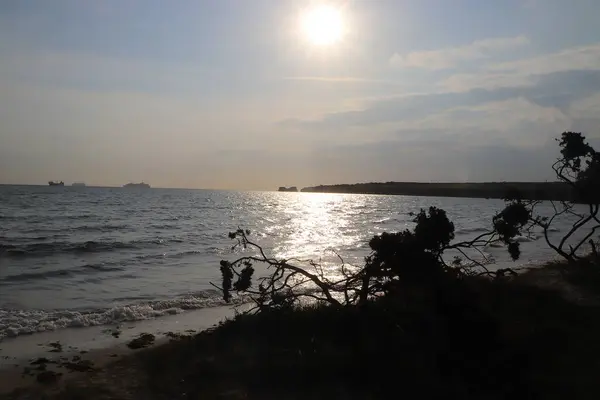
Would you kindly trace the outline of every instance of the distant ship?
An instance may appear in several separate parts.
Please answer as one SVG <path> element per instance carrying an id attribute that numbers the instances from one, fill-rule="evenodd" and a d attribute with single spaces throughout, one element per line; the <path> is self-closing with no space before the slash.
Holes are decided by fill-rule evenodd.
<path id="1" fill-rule="evenodd" d="M 75 182 L 71 185 L 74 187 L 86 187 L 86 184 L 82 182 Z"/>
<path id="2" fill-rule="evenodd" d="M 49 186 L 64 186 L 64 182 L 62 181 L 58 182 L 50 181 L 48 183 Z"/>
<path id="3" fill-rule="evenodd" d="M 291 187 L 279 187 L 278 191 L 281 192 L 298 192 L 298 191 L 297 187 L 293 186 Z"/>
<path id="4" fill-rule="evenodd" d="M 150 188 L 150 185 L 146 183 L 142 182 L 140 183 L 129 183 L 124 185 L 123 187 L 126 188 Z"/>

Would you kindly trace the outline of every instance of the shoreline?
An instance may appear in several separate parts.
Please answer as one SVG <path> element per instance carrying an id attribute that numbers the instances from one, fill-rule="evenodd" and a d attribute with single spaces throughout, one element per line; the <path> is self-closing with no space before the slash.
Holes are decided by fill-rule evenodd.
<path id="1" fill-rule="evenodd" d="M 300 191 L 304 193 L 366 194 L 385 195 L 421 196 L 428 197 L 445 197 L 491 199 L 505 199 L 509 193 L 518 193 L 526 199 L 535 200 L 554 200 L 558 201 L 575 199 L 575 195 L 567 184 L 560 182 L 449 182 L 445 183 L 409 182 L 372 182 L 370 183 L 338 184 L 304 187 Z"/>
<path id="2" fill-rule="evenodd" d="M 13 360 L 12 366 L 4 365 L 0 367 L 0 395 L 5 395 L 20 390 L 43 386 L 38 381 L 37 375 L 43 371 L 51 371 L 59 375 L 58 384 L 54 389 L 60 389 L 70 380 L 105 367 L 124 356 L 130 355 L 134 350 L 130 350 L 124 342 L 120 344 L 105 348 L 99 348 L 92 350 L 75 350 L 70 347 L 66 351 L 55 353 L 44 351 L 39 352 L 37 356 L 30 359 Z M 159 345 L 165 342 L 164 337 L 154 343 Z"/>
<path id="3" fill-rule="evenodd" d="M 254 371 L 260 375 L 263 367 L 269 369 L 270 361 L 256 358 L 255 346 L 268 346 L 261 351 L 270 351 L 271 346 L 283 346 L 276 360 L 285 364 L 281 368 L 290 368 L 296 362 L 293 353 L 287 353 L 289 346 L 296 346 L 306 332 L 297 334 L 295 329 L 308 330 L 309 337 L 317 334 L 306 323 L 313 321 L 309 315 L 319 316 L 311 311 L 303 312 L 270 322 L 268 315 L 247 316 L 212 330 L 218 323 L 235 315 L 235 307 L 219 307 L 211 309 L 204 309 L 135 324 L 124 324 L 118 339 L 98 327 L 72 329 L 72 338 L 78 336 L 80 347 L 65 341 L 63 353 L 50 353 L 50 347 L 41 348 L 49 362 L 46 370 L 62 374 L 54 381 L 45 383 L 37 382 L 37 375 L 23 375 L 23 369 L 37 366 L 24 356 L 16 366 L 0 366 L 0 397 L 10 399 L 54 398 L 53 395 L 66 393 L 68 398 L 114 398 L 105 396 L 109 394 L 125 399 L 152 398 L 154 387 L 176 392 L 192 385 L 205 398 L 218 398 L 245 399 L 249 388 L 244 386 L 244 374 Z M 518 276 L 508 279 L 516 285 L 504 293 L 513 296 L 506 307 L 507 317 L 514 312 L 522 312 L 526 315 L 534 310 L 538 301 L 543 304 L 550 299 L 544 289 L 555 293 L 550 305 L 545 306 L 543 314 L 554 315 L 552 307 L 560 307 L 556 310 L 566 315 L 578 310 L 585 315 L 600 305 L 600 299 L 579 286 L 565 281 L 560 272 L 561 264 L 552 261 L 520 269 Z M 156 333 L 156 340 L 145 349 L 133 350 L 126 346 L 129 340 L 149 331 Z M 76 361 L 84 363 L 82 370 L 73 371 L 61 364 L 64 359 L 68 365 Z M 289 387 L 275 387 L 270 389 L 281 398 L 281 394 L 295 394 Z M 484 296 L 488 301 L 492 298 L 504 305 L 503 296 L 492 292 Z M 325 314 L 321 323 L 326 325 L 335 315 Z M 48 340 L 61 336 L 61 331 L 48 333 Z M 282 335 L 271 330 L 278 326 L 289 333 Z M 191 376 L 202 376 L 201 382 L 195 382 Z M 526 287 L 543 289 L 543 292 L 531 291 Z M 18 353 L 18 347 L 11 348 L 12 353 Z M 33 335 L 29 339 L 30 344 L 36 341 Z M 482 281 L 484 288 L 493 288 Z M 518 310 L 523 306 L 530 311 Z M 168 335 L 169 331 L 181 335 Z M 507 287 L 501 283 L 498 289 Z"/>
<path id="4" fill-rule="evenodd" d="M 164 315 L 147 319 L 81 327 L 71 327 L 21 334 L 0 339 L 0 370 L 13 368 L 15 364 L 24 365 L 33 359 L 46 356 L 49 350 L 47 344 L 59 342 L 63 345 L 63 354 L 74 355 L 81 351 L 90 352 L 104 349 L 117 348 L 143 333 L 150 333 L 161 339 L 169 332 L 180 334 L 189 331 L 201 331 L 209 328 L 222 321 L 235 315 L 235 311 L 243 308 L 245 304 L 237 303 L 187 310 L 181 313 Z M 542 261 L 532 261 L 524 262 L 512 268 L 519 276 L 526 275 L 530 276 L 538 270 L 543 270 L 549 265 L 554 264 L 556 260 Z M 490 271 L 511 266 L 505 262 L 489 264 Z"/>
<path id="5" fill-rule="evenodd" d="M 48 360 L 48 370 L 64 374 L 59 381 L 63 383 L 86 372 L 68 371 L 60 365 L 74 359 L 92 363 L 94 369 L 101 368 L 114 361 L 134 354 L 140 350 L 128 348 L 127 343 L 143 334 L 151 334 L 156 338 L 147 348 L 156 347 L 169 342 L 170 337 L 175 335 L 188 336 L 207 330 L 234 316 L 236 311 L 245 307 L 239 305 L 214 307 L 189 311 L 179 314 L 159 318 L 120 324 L 77 328 L 69 328 L 7 338 L 0 342 L 0 395 L 4 395 L 22 387 L 32 387 L 41 386 L 36 381 L 36 373 L 29 375 L 23 372 L 30 370 L 34 373 L 37 365 L 30 364 L 41 358 Z M 58 352 L 56 344 L 60 344 Z"/>

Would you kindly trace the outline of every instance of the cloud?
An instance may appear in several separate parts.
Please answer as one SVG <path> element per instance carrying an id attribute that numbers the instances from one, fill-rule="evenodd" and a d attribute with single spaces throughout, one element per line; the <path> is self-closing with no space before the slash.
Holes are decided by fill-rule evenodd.
<path id="1" fill-rule="evenodd" d="M 600 116 L 597 111 L 600 110 L 600 91 L 593 95 L 580 100 L 573 103 L 570 108 L 570 113 L 580 118 L 591 118 L 595 117 L 600 118 Z"/>
<path id="2" fill-rule="evenodd" d="M 512 61 L 487 65 L 480 72 L 465 74 L 456 74 L 448 77 L 441 81 L 437 86 L 445 90 L 454 91 L 468 91 L 476 88 L 489 89 L 496 89 L 506 87 L 534 86 L 538 80 L 551 75 L 558 76 L 559 72 L 567 75 L 580 74 L 579 78 L 575 84 L 580 83 L 594 86 L 595 82 L 586 81 L 594 75 L 593 71 L 600 71 L 600 43 L 590 45 L 574 47 L 543 55 Z M 586 78 L 585 71 L 592 71 Z"/>
<path id="3" fill-rule="evenodd" d="M 452 109 L 479 107 L 488 103 L 500 102 L 521 98 L 532 104 L 546 108 L 553 108 L 566 112 L 573 103 L 591 96 L 600 91 L 600 71 L 566 71 L 534 77 L 530 86 L 503 87 L 495 89 L 474 89 L 463 92 L 448 92 L 407 96 L 375 101 L 360 110 L 330 113 L 313 120 L 287 120 L 284 124 L 312 128 L 317 127 L 327 129 L 343 129 L 360 126 L 364 127 L 393 122 L 405 124 L 409 121 L 421 120 Z"/>
<path id="4" fill-rule="evenodd" d="M 164 61 L 154 61 L 150 62 L 134 59 L 103 56 L 92 53 L 76 52 L 44 51 L 29 51 L 25 50 L 5 53 L 0 61 L 0 76 L 4 80 L 10 82 L 25 82 L 29 84 L 49 85 L 56 87 L 110 91 L 119 91 L 162 92 L 169 91 L 173 93 L 189 93 L 200 86 L 197 82 L 210 77 L 214 82 L 216 76 L 215 72 L 187 64 Z"/>
<path id="5" fill-rule="evenodd" d="M 499 63 L 488 67 L 489 71 L 494 71 L 526 75 L 547 74 L 564 71 L 575 70 L 600 70 L 600 43 L 590 45 L 568 48 L 557 52 L 521 60 Z"/>
<path id="6" fill-rule="evenodd" d="M 600 92 L 593 95 L 575 102 L 569 107 L 569 113 L 575 120 L 571 130 L 585 132 L 588 137 L 600 138 L 600 116 L 598 112 L 600 109 Z"/>
<path id="7" fill-rule="evenodd" d="M 535 82 L 530 75 L 520 75 L 497 72 L 491 72 L 486 71 L 474 74 L 456 74 L 444 79 L 437 85 L 445 90 L 454 92 L 467 91 L 476 88 L 491 90 L 506 87 L 533 86 Z"/>
<path id="8" fill-rule="evenodd" d="M 314 154 L 314 165 L 321 168 L 314 184 L 367 182 L 372 181 L 434 181 L 441 182 L 522 181 L 549 180 L 553 178 L 551 164 L 558 154 L 558 149 L 554 141 L 548 141 L 537 147 L 525 147 L 503 143 L 473 143 L 465 138 L 458 138 L 446 135 L 432 138 L 423 132 L 420 139 L 415 134 L 410 142 L 398 138 L 382 142 L 359 145 L 341 145 L 324 148 Z M 337 171 L 349 171 L 343 175 Z M 476 132 L 480 135 L 485 132 Z"/>
<path id="9" fill-rule="evenodd" d="M 0 135 L 0 182 L 23 183 L 43 183 L 50 179 L 60 179 L 70 182 L 84 179 L 89 184 L 118 185 L 131 181 L 148 180 L 155 186 L 200 187 L 219 187 L 211 174 L 199 173 L 210 170 L 217 149 L 250 147 L 253 142 L 264 142 L 268 136 L 263 130 L 264 125 L 254 120 L 254 112 L 247 116 L 234 103 L 226 110 L 218 103 L 211 107 L 195 101 L 173 95 L 133 92 L 95 91 L 14 84 L 2 82 L 0 86 L 0 119 L 4 125 Z M 275 140 L 268 144 L 275 152 L 284 147 Z M 252 139 L 240 141 L 241 133 Z"/>
<path id="10" fill-rule="evenodd" d="M 311 119 L 288 119 L 282 123 L 283 130 L 291 128 L 312 134 L 319 132 L 322 137 L 333 137 L 346 145 L 340 146 L 327 142 L 313 155 L 325 165 L 332 165 L 335 170 L 347 168 L 354 180 L 396 180 L 482 181 L 491 180 L 536 180 L 553 179 L 550 167 L 558 152 L 554 139 L 564 130 L 582 131 L 592 141 L 600 137 L 600 117 L 596 116 L 600 105 L 600 60 L 595 59 L 600 46 L 596 44 L 565 49 L 548 54 L 525 58 L 520 60 L 480 66 L 481 72 L 477 74 L 457 74 L 443 80 L 434 89 L 443 89 L 437 92 L 375 96 L 362 102 L 357 109 L 326 113 Z M 324 168 L 318 183 L 340 183 L 340 177 Z M 350 165 L 369 165 L 369 176 L 364 176 Z M 376 136 L 376 141 L 358 143 L 355 137 L 361 134 L 366 138 Z M 468 52 L 464 51 L 453 59 L 465 60 Z M 326 157 L 320 155 L 321 151 L 334 155 Z"/>
<path id="11" fill-rule="evenodd" d="M 339 76 L 328 77 L 326 76 L 293 76 L 289 77 L 284 77 L 283 80 L 292 81 L 310 81 L 315 82 L 338 83 L 364 83 L 368 84 L 373 83 L 384 83 L 392 85 L 397 85 L 400 83 L 388 81 L 373 79 L 353 77 Z"/>
<path id="12" fill-rule="evenodd" d="M 498 38 L 492 38 L 475 41 L 468 45 L 445 48 L 436 50 L 418 51 L 402 55 L 396 52 L 389 60 L 391 66 L 402 68 L 415 68 L 433 70 L 439 70 L 452 68 L 457 66 L 464 62 L 469 61 L 485 59 L 492 57 L 497 53 L 505 52 L 505 51 L 528 45 L 530 41 L 526 36 L 520 35 L 521 36 Z"/>

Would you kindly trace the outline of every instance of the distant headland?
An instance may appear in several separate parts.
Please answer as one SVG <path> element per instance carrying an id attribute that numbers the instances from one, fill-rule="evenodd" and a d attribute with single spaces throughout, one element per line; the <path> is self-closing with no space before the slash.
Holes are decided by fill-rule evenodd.
<path id="1" fill-rule="evenodd" d="M 571 188 L 567 184 L 559 182 L 494 182 L 472 183 L 429 183 L 407 182 L 389 182 L 381 183 L 374 182 L 370 183 L 323 185 L 303 188 L 301 192 L 336 193 L 369 194 L 394 195 L 403 195 L 449 197 L 494 198 L 506 198 L 508 193 L 519 193 L 523 198 L 535 200 L 569 200 L 574 198 Z"/>
<path id="2" fill-rule="evenodd" d="M 125 188 L 143 188 L 147 189 L 150 188 L 150 185 L 146 183 L 142 182 L 140 183 L 129 183 L 122 186 Z"/>
<path id="3" fill-rule="evenodd" d="M 278 191 L 281 192 L 298 192 L 298 188 L 295 186 L 289 187 L 285 187 L 281 186 L 283 187 L 279 187 Z"/>

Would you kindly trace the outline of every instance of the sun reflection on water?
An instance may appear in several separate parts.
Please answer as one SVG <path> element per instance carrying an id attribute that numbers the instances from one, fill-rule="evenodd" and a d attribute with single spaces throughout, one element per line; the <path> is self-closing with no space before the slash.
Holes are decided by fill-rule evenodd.
<path id="1" fill-rule="evenodd" d="M 283 211 L 289 221 L 283 226 L 272 227 L 271 230 L 277 232 L 281 239 L 273 249 L 274 257 L 282 258 L 314 259 L 315 255 L 319 255 L 319 261 L 325 265 L 340 261 L 335 253 L 361 242 L 360 227 L 352 224 L 351 218 L 354 213 L 361 212 L 362 205 L 357 203 L 355 198 L 350 202 L 348 196 L 335 194 L 301 194 Z M 328 245 L 323 247 L 324 242 Z"/>

